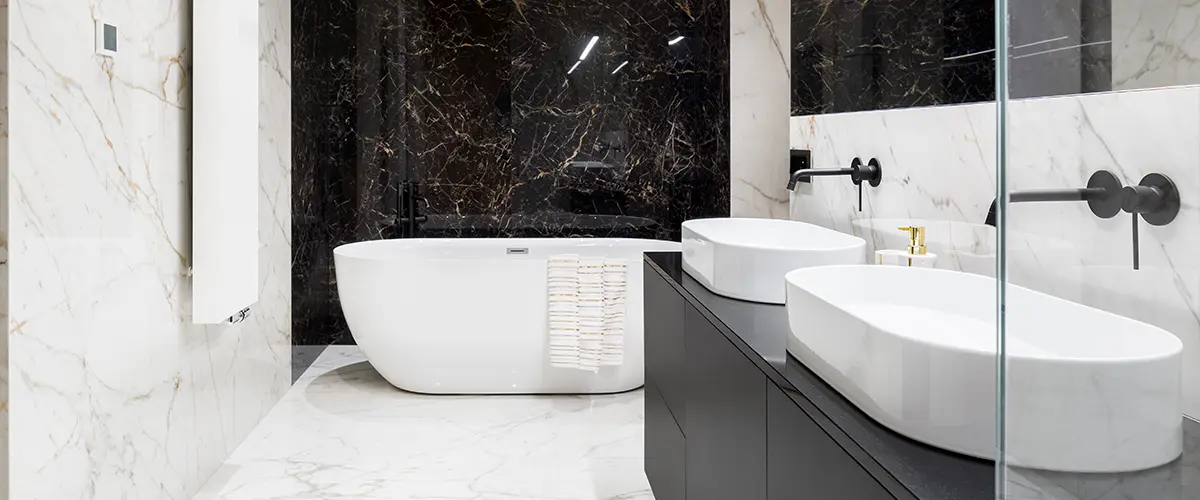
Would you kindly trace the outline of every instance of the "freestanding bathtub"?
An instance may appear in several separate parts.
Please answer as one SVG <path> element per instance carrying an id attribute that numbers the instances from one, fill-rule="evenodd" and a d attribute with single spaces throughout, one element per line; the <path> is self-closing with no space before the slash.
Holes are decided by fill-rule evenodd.
<path id="1" fill-rule="evenodd" d="M 341 306 L 354 339 L 373 367 L 391 384 L 408 391 L 433 394 L 592 394 L 624 392 L 644 385 L 642 253 L 648 251 L 679 251 L 679 243 L 636 239 L 394 239 L 347 244 L 334 249 L 337 283 Z M 628 259 L 628 306 L 624 365 L 602 367 L 598 373 L 550 367 L 547 344 L 546 259 L 552 255 L 567 253 Z"/>

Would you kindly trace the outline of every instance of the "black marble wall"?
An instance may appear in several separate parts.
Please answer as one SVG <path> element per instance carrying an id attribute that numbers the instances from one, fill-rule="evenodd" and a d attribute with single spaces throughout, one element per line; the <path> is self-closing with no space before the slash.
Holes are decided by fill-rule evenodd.
<path id="1" fill-rule="evenodd" d="M 995 0 L 792 0 L 792 115 L 800 115 L 968 103 L 995 99 Z M 1111 90 L 1111 0 L 1008 0 L 1010 24 L 1010 94 L 1013 99 Z"/>
<path id="2" fill-rule="evenodd" d="M 297 346 L 350 342 L 337 300 L 332 248 L 347 242 L 396 237 L 547 237 L 590 236 L 678 238 L 679 224 L 689 218 L 729 214 L 728 0 L 618 0 L 603 2 L 502 0 L 295 0 L 293 4 L 293 249 L 293 336 Z M 584 61 L 578 60 L 592 36 L 601 37 Z"/>

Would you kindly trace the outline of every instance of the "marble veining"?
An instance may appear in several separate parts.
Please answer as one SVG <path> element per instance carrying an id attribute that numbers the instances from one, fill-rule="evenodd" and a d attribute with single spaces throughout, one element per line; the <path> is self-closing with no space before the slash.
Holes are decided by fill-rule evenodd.
<path id="1" fill-rule="evenodd" d="M 320 356 L 251 435 L 193 500 L 311 500 L 341 498 L 394 500 L 440 498 L 506 499 L 653 500 L 643 469 L 643 391 L 603 396 L 428 396 L 400 391 L 389 384 L 369 365 L 355 346 L 331 346 Z"/>
<path id="2" fill-rule="evenodd" d="M 295 95 L 294 256 L 295 342 L 300 345 L 320 345 L 349 340 L 337 301 L 331 249 L 346 242 L 395 237 L 475 237 L 578 236 L 670 238 L 684 219 L 729 213 L 729 4 L 725 0 L 575 3 L 540 0 L 519 2 L 299 0 L 293 10 Z M 592 35 L 601 37 L 584 62 L 578 60 Z M 784 15 L 775 12 L 777 28 Z"/>
<path id="3" fill-rule="evenodd" d="M 246 215 L 260 218 L 260 297 L 246 322 L 231 326 L 195 326 L 191 322 L 188 269 L 190 227 L 189 176 L 189 110 L 193 106 L 189 86 L 189 3 L 148 0 L 72 2 L 17 0 L 8 5 L 7 78 L 12 91 L 5 122 L 13 135 L 7 155 L 8 218 L 9 298 L 7 350 L 9 446 L 19 457 L 6 468 L 11 475 L 5 499 L 189 499 L 289 387 L 291 182 L 290 119 L 290 1 L 260 0 L 260 168 L 258 213 Z M 94 19 L 102 18 L 120 27 L 118 58 L 105 60 L 93 54 Z"/>
<path id="4" fill-rule="evenodd" d="M 730 133 L 730 165 L 756 165 L 752 175 L 730 180 L 730 211 L 733 216 L 754 212 L 765 212 L 774 217 L 786 217 L 786 195 L 782 187 L 788 171 L 787 102 L 790 95 L 790 53 L 789 42 L 791 34 L 790 10 L 791 0 L 759 0 L 755 2 L 730 2 Z"/>
<path id="5" fill-rule="evenodd" d="M 1196 34 L 1200 26 L 1200 4 L 1184 0 L 1112 0 L 1112 76 L 1114 89 L 1134 89 L 1200 83 L 1200 37 Z"/>

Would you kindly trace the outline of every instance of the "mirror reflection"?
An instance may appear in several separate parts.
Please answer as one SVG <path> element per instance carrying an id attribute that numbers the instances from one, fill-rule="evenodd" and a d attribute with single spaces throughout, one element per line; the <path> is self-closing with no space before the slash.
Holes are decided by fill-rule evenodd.
<path id="1" fill-rule="evenodd" d="M 859 1 L 832 0 L 792 0 L 792 115 L 887 109 L 990 101 L 995 99 L 995 5 L 991 0 L 952 0 L 933 2 L 910 0 Z M 1200 82 L 1200 40 L 1192 35 L 1200 19 L 1200 9 L 1191 3 L 1165 0 L 1014 0 L 1008 3 L 1010 18 L 1022 20 L 1009 26 L 1010 98 L 1041 97 L 1195 84 Z"/>

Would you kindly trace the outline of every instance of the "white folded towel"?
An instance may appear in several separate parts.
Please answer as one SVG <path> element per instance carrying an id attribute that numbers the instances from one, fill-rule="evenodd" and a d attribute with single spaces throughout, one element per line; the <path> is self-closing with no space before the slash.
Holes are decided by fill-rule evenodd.
<path id="1" fill-rule="evenodd" d="M 599 364 L 603 366 L 617 366 L 623 364 L 625 324 L 626 320 L 627 266 L 625 259 L 613 258 L 605 258 L 602 276 L 603 282 L 604 308 L 604 336 L 601 342 L 602 348 Z"/>
<path id="2" fill-rule="evenodd" d="M 623 364 L 625 339 L 627 281 L 628 265 L 624 258 L 581 257 L 576 254 L 553 255 L 547 261 L 548 339 L 547 347 L 551 366 L 597 372 L 601 366 L 615 366 Z"/>
<path id="3" fill-rule="evenodd" d="M 581 342 L 579 327 L 579 256 L 574 254 L 552 255 L 548 260 L 547 268 L 548 332 L 548 353 L 551 366 L 567 368 L 580 368 Z"/>

